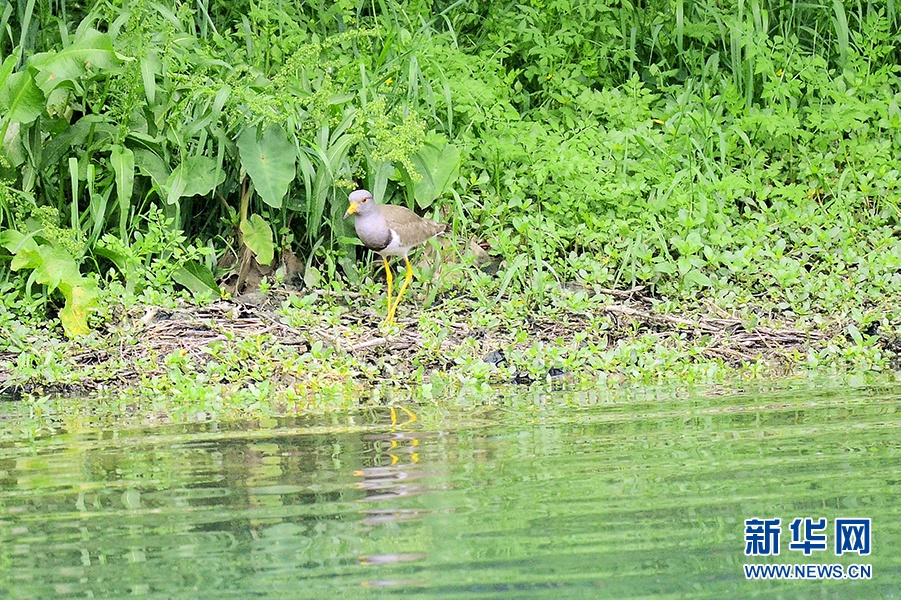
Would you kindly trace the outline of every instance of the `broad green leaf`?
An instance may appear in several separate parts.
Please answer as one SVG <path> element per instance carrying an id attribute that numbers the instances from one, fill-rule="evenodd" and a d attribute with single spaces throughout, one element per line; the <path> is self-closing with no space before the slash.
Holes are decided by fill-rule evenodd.
<path id="1" fill-rule="evenodd" d="M 154 136 L 132 129 L 127 134 L 127 139 L 131 148 L 137 152 L 138 149 L 144 149 L 159 154 L 162 148 L 165 144 L 164 140 L 165 134 L 158 136 Z"/>
<path id="2" fill-rule="evenodd" d="M 419 180 L 414 182 L 413 191 L 419 208 L 427 208 L 438 198 L 448 191 L 458 178 L 461 161 L 460 152 L 457 147 L 436 137 L 426 142 L 418 152 L 411 157 L 416 173 L 420 176 Z"/>
<path id="3" fill-rule="evenodd" d="M 16 230 L 9 229 L 0 232 L 0 246 L 4 247 L 11 252 L 14 253 L 18 252 L 18 249 L 26 239 L 32 239 L 28 236 Z"/>
<path id="4" fill-rule="evenodd" d="M 216 187 L 224 182 L 225 178 L 225 174 L 220 165 L 215 159 L 201 155 L 189 157 L 185 163 L 188 171 L 184 196 L 206 195 L 212 192 Z"/>
<path id="5" fill-rule="evenodd" d="M 244 242 L 247 246 L 256 256 L 258 262 L 262 265 L 270 265 L 274 257 L 274 252 L 273 233 L 269 224 L 258 214 L 254 214 L 248 219 L 241 222 L 240 227 Z"/>
<path id="6" fill-rule="evenodd" d="M 0 244 L 8 250 L 14 255 L 9 268 L 15 271 L 23 269 L 32 269 L 40 266 L 42 260 L 40 252 L 40 248 L 33 236 L 23 234 L 15 230 L 6 230 L 0 234 Z"/>
<path id="7" fill-rule="evenodd" d="M 0 152 L 9 164 L 7 165 L 0 165 L 0 172 L 5 171 L 4 166 L 12 170 L 20 168 L 30 156 L 25 146 L 27 135 L 30 130 L 26 127 L 24 131 L 22 126 L 18 123 L 13 122 L 8 124 Z M 6 177 L 10 179 L 12 175 L 7 172 Z"/>
<path id="8" fill-rule="evenodd" d="M 166 188 L 168 189 L 167 202 L 173 205 L 180 197 L 209 194 L 225 180 L 225 173 L 214 159 L 201 155 L 189 157 L 176 168 L 169 176 L 166 182 Z"/>
<path id="9" fill-rule="evenodd" d="M 26 71 L 21 71 L 8 76 L 6 83 L 0 91 L 0 111 L 4 112 L 11 122 L 27 124 L 41 116 L 45 107 L 45 97 L 41 90 L 36 84 L 30 72 Z"/>
<path id="10" fill-rule="evenodd" d="M 185 190 L 187 186 L 188 171 L 186 163 L 181 163 L 169 176 L 163 187 L 167 194 L 166 203 L 173 206 L 181 197 L 185 195 Z"/>
<path id="11" fill-rule="evenodd" d="M 157 52 L 153 50 L 148 50 L 144 56 L 140 60 L 140 70 L 146 98 L 151 105 L 155 104 L 156 96 L 156 75 L 161 72 L 162 68 Z"/>
<path id="12" fill-rule="evenodd" d="M 48 244 L 39 244 L 31 237 L 14 230 L 8 230 L 0 233 L 0 243 L 15 255 L 11 264 L 13 271 L 28 268 L 34 269 L 32 276 L 34 281 L 47 286 L 50 292 L 58 288 L 67 301 L 59 316 L 67 335 L 71 337 L 89 332 L 87 321 L 88 311 L 96 300 L 98 293 L 95 282 L 82 276 L 75 260 L 67 251 Z"/>
<path id="13" fill-rule="evenodd" d="M 77 263 L 69 253 L 61 248 L 49 245 L 40 245 L 41 264 L 35 267 L 34 274 L 35 281 L 47 286 L 51 290 L 59 288 L 65 293 L 65 288 L 79 285 L 83 278 L 81 274 Z"/>
<path id="14" fill-rule="evenodd" d="M 98 296 L 98 292 L 92 280 L 83 277 L 80 283 L 67 288 L 60 285 L 61 290 L 66 298 L 66 303 L 59 313 L 60 320 L 68 336 L 73 337 L 90 333 L 87 321 L 89 310 L 95 302 Z"/>
<path id="15" fill-rule="evenodd" d="M 93 29 L 87 29 L 80 34 L 71 45 L 58 52 L 48 52 L 36 54 L 27 63 L 39 71 L 34 81 L 47 94 L 62 82 L 77 80 L 87 73 L 88 68 L 113 69 L 122 62 L 116 53 L 109 35 Z"/>
<path id="16" fill-rule="evenodd" d="M 0 89 L 4 88 L 9 77 L 12 73 L 18 61 L 18 52 L 15 52 L 5 58 L 0 68 Z"/>
<path id="17" fill-rule="evenodd" d="M 120 235 L 125 237 L 128 216 L 130 211 L 131 200 L 134 186 L 135 156 L 130 149 L 120 145 L 114 145 L 111 149 L 110 160 L 115 174 L 119 213 L 119 223 Z"/>
<path id="18" fill-rule="evenodd" d="M 265 203 L 274 208 L 280 208 L 289 186 L 296 176 L 296 157 L 294 149 L 286 134 L 278 125 L 272 124 L 266 129 L 261 138 L 257 141 L 257 128 L 246 128 L 239 137 L 237 142 L 242 165 L 252 179 L 255 189 Z"/>
<path id="19" fill-rule="evenodd" d="M 220 298 L 221 292 L 210 269 L 201 263 L 196 261 L 188 261 L 173 272 L 173 279 L 178 283 L 188 289 L 196 296 L 203 298 Z"/>
<path id="20" fill-rule="evenodd" d="M 157 154 L 151 150 L 140 148 L 134 149 L 135 163 L 138 170 L 144 175 L 150 177 L 156 187 L 162 192 L 166 187 L 166 183 L 170 173 L 169 169 L 165 161 Z"/>
<path id="21" fill-rule="evenodd" d="M 63 87 L 58 87 L 48 94 L 46 98 L 45 109 L 48 115 L 54 119 L 60 118 L 65 121 L 65 125 L 58 126 L 54 128 L 53 133 L 58 133 L 68 128 L 69 120 L 65 115 L 70 106 L 73 95 L 71 90 Z"/>
<path id="22" fill-rule="evenodd" d="M 314 266 L 311 265 L 306 268 L 303 274 L 303 280 L 305 285 L 310 289 L 317 288 L 321 285 L 322 277 L 320 270 Z"/>
<path id="23" fill-rule="evenodd" d="M 394 165 L 388 160 L 379 161 L 374 163 L 370 159 L 368 172 L 370 176 L 370 190 L 373 194 L 375 199 L 384 199 L 390 177 L 396 172 Z M 411 185 L 408 189 L 412 189 Z"/>

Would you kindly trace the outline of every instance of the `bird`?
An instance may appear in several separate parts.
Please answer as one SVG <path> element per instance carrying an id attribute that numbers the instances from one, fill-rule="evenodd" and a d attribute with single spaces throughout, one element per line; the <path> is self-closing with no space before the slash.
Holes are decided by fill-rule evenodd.
<path id="1" fill-rule="evenodd" d="M 446 231 L 447 225 L 420 216 L 405 207 L 387 204 L 378 204 L 369 190 L 361 189 L 349 194 L 349 206 L 343 218 L 355 215 L 354 228 L 363 245 L 381 256 L 383 261 L 387 282 L 387 298 L 388 310 L 385 324 L 395 324 L 395 314 L 401 299 L 413 276 L 412 267 L 408 258 L 408 252 L 414 247 Z M 407 270 L 404 280 L 393 305 L 391 300 L 393 281 L 393 276 L 388 261 L 389 256 L 403 256 Z"/>

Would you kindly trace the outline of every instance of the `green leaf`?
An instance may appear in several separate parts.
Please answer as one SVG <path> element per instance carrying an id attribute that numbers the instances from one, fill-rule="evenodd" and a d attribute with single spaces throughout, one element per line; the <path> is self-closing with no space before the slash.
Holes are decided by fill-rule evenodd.
<path id="1" fill-rule="evenodd" d="M 656 258 L 653 267 L 654 272 L 658 274 L 664 274 L 671 275 L 675 274 L 677 270 L 676 266 L 672 263 L 665 260 L 661 257 L 658 261 Z"/>
<path id="2" fill-rule="evenodd" d="M 40 254 L 40 249 L 33 236 L 23 234 L 15 230 L 7 230 L 0 233 L 0 244 L 14 255 L 10 267 L 12 270 L 17 271 L 24 268 L 35 268 L 41 264 L 42 260 Z"/>
<path id="3" fill-rule="evenodd" d="M 49 244 L 39 245 L 32 236 L 25 235 L 15 230 L 8 230 L 0 233 L 0 244 L 15 254 L 10 268 L 17 270 L 28 268 L 34 269 L 33 276 L 35 282 L 46 285 L 50 292 L 58 288 L 66 300 L 66 304 L 59 314 L 61 322 L 67 334 L 71 337 L 90 332 L 87 322 L 89 310 L 99 296 L 95 281 L 81 276 L 77 262 L 67 251 Z"/>
<path id="4" fill-rule="evenodd" d="M 144 148 L 137 148 L 134 152 L 135 160 L 135 164 L 140 173 L 146 176 L 149 176 L 162 195 L 166 187 L 166 183 L 170 173 L 169 169 L 166 163 L 159 155 L 152 151 Z"/>
<path id="5" fill-rule="evenodd" d="M 16 230 L 11 229 L 0 232 L 0 246 L 4 247 L 11 252 L 15 254 L 26 239 L 31 239 L 30 236 L 27 236 Z"/>
<path id="6" fill-rule="evenodd" d="M 30 139 L 28 126 L 23 128 L 19 123 L 8 123 L 8 125 L 0 153 L 7 161 L 9 165 L 0 165 L 0 176 L 11 180 L 12 176 L 11 171 L 16 170 L 23 165 L 30 155 L 29 152 L 31 148 L 26 148 L 26 144 Z"/>
<path id="7" fill-rule="evenodd" d="M 153 50 L 148 50 L 142 59 L 140 59 L 140 69 L 145 95 L 150 105 L 154 105 L 156 100 L 156 75 L 162 71 L 161 64 L 157 52 Z"/>
<path id="8" fill-rule="evenodd" d="M 90 309 L 96 301 L 98 293 L 95 285 L 91 279 L 81 278 L 81 283 L 69 287 L 61 285 L 60 289 L 66 298 L 66 303 L 59 313 L 60 320 L 66 333 L 71 337 L 86 334 L 90 332 L 87 321 Z"/>
<path id="9" fill-rule="evenodd" d="M 269 224 L 258 214 L 254 214 L 248 219 L 241 222 L 240 227 L 244 242 L 249 249 L 256 255 L 258 262 L 262 265 L 270 265 L 274 257 L 274 252 L 273 233 Z"/>
<path id="10" fill-rule="evenodd" d="M 221 295 L 221 291 L 217 284 L 213 275 L 209 268 L 205 265 L 197 261 L 187 261 L 173 272 L 172 276 L 175 281 L 189 290 L 196 296 L 204 298 L 217 298 Z"/>
<path id="11" fill-rule="evenodd" d="M 5 58 L 0 68 L 0 89 L 4 88 L 9 77 L 12 73 L 18 61 L 19 52 L 15 52 Z"/>
<path id="12" fill-rule="evenodd" d="M 296 176 L 296 157 L 294 149 L 283 130 L 277 125 L 272 124 L 264 132 L 261 139 L 257 140 L 257 128 L 246 128 L 239 137 L 237 143 L 242 165 L 252 179 L 255 189 L 265 203 L 274 208 L 280 208 L 289 186 Z"/>
<path id="13" fill-rule="evenodd" d="M 86 144 L 89 137 L 96 143 L 99 139 L 114 139 L 118 134 L 116 125 L 107 121 L 105 117 L 98 115 L 85 115 L 61 132 L 45 142 L 43 150 L 43 164 L 48 165 L 63 162 L 69 157 L 77 153 L 71 150 Z"/>
<path id="14" fill-rule="evenodd" d="M 77 263 L 69 253 L 61 248 L 49 245 L 41 245 L 39 249 L 41 259 L 41 263 L 35 267 L 34 274 L 35 281 L 48 287 L 51 291 L 58 288 L 65 293 L 64 286 L 68 289 L 74 286 L 78 286 L 83 278 L 81 274 Z"/>
<path id="15" fill-rule="evenodd" d="M 111 69 L 116 68 L 122 61 L 116 53 L 109 35 L 90 28 L 80 33 L 71 45 L 58 52 L 48 52 L 36 54 L 28 61 L 29 65 L 37 69 L 38 73 L 35 79 L 38 86 L 47 94 L 62 82 L 78 80 L 87 73 L 88 68 Z"/>
<path id="16" fill-rule="evenodd" d="M 322 277 L 320 270 L 314 266 L 311 265 L 305 269 L 303 276 L 304 284 L 309 288 L 317 288 L 321 285 Z"/>
<path id="17" fill-rule="evenodd" d="M 114 264 L 119 271 L 126 275 L 127 275 L 128 257 L 125 253 L 114 249 L 106 245 L 108 238 L 113 237 L 112 234 L 107 234 L 103 236 L 103 243 L 95 245 L 93 252 L 95 255 L 100 256 L 109 260 Z"/>
<path id="18" fill-rule="evenodd" d="M 30 72 L 25 71 L 12 74 L 8 77 L 5 85 L 0 90 L 0 110 L 5 113 L 10 122 L 15 122 L 27 124 L 32 122 L 43 114 L 45 106 L 45 96 L 37 86 Z"/>
<path id="19" fill-rule="evenodd" d="M 167 204 L 173 204 L 181 197 L 199 195 L 207 195 L 225 180 L 225 174 L 216 160 L 202 155 L 190 156 L 176 168 L 169 176 L 165 186 L 168 190 L 167 199 Z"/>
<path id="20" fill-rule="evenodd" d="M 695 268 L 692 268 L 683 275 L 683 281 L 691 287 L 711 287 L 713 284 L 708 276 Z"/>
<path id="21" fill-rule="evenodd" d="M 461 161 L 460 151 L 455 145 L 446 142 L 438 136 L 434 136 L 431 140 L 427 141 L 417 153 L 410 158 L 420 179 L 413 184 L 413 192 L 420 208 L 427 208 L 438 198 L 448 191 L 458 178 Z"/>
<path id="22" fill-rule="evenodd" d="M 114 145 L 111 149 L 110 160 L 115 174 L 119 213 L 119 223 L 120 235 L 124 237 L 126 233 L 126 228 L 134 185 L 135 159 L 134 153 L 129 149 L 120 145 Z"/>

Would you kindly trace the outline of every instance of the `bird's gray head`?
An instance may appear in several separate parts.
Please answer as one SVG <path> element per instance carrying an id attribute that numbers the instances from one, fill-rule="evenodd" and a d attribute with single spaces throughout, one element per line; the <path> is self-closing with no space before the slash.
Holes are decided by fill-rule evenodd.
<path id="1" fill-rule="evenodd" d="M 377 210 L 376 204 L 372 195 L 369 191 L 360 189 L 353 192 L 349 195 L 349 199 L 350 205 L 344 215 L 345 218 L 353 214 L 364 216 L 371 214 Z"/>

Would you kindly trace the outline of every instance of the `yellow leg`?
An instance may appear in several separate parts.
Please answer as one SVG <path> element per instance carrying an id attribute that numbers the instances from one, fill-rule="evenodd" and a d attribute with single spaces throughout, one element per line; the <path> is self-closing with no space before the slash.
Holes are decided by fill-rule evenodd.
<path id="1" fill-rule="evenodd" d="M 391 315 L 393 277 L 391 269 L 387 260 L 384 256 L 383 259 L 384 269 L 386 274 L 387 286 L 387 304 L 388 314 Z M 386 322 L 392 322 L 390 315 L 386 320 Z"/>
<path id="2" fill-rule="evenodd" d="M 407 257 L 405 255 L 406 272 L 404 281 L 398 293 L 397 297 L 393 306 L 389 308 L 389 312 L 387 321 L 393 323 L 394 322 L 394 316 L 398 307 L 402 296 L 412 279 L 413 274 L 412 267 Z"/>

